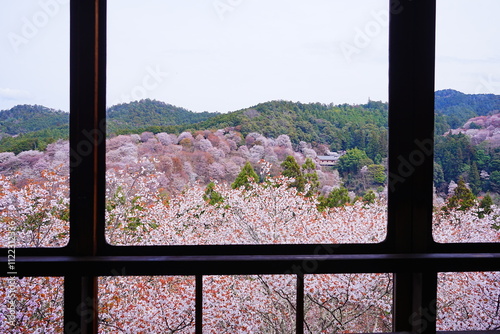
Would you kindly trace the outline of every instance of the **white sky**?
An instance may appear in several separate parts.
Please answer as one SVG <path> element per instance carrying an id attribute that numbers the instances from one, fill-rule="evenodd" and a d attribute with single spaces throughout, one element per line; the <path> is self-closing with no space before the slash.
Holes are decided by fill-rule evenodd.
<path id="1" fill-rule="evenodd" d="M 108 0 L 108 106 L 141 98 L 152 98 L 196 111 L 233 111 L 271 100 L 280 99 L 305 102 L 364 103 L 369 99 L 387 101 L 388 41 L 387 13 L 389 0 L 112 0 Z M 69 0 L 0 0 L 0 110 L 19 104 L 39 104 L 68 111 L 69 102 Z M 500 93 L 500 24 L 496 16 L 500 13 L 500 0 L 438 0 L 438 17 L 436 89 L 452 88 L 468 93 Z"/>

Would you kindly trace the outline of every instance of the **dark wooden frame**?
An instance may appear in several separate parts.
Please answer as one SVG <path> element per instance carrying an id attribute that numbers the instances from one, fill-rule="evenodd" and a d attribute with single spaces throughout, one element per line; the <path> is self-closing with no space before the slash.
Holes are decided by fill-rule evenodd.
<path id="1" fill-rule="evenodd" d="M 70 206 L 71 216 L 69 245 L 56 249 L 17 249 L 16 268 L 21 276 L 64 276 L 65 298 L 64 320 L 66 333 L 97 333 L 97 277 L 115 275 L 196 275 L 196 333 L 202 333 L 202 276 L 212 274 L 281 274 L 293 270 L 298 279 L 297 290 L 297 333 L 303 333 L 303 275 L 315 273 L 349 273 L 394 272 L 394 332 L 435 333 L 435 317 L 422 313 L 434 305 L 436 298 L 437 273 L 448 271 L 483 271 L 500 270 L 500 244 L 437 244 L 432 238 L 433 127 L 434 123 L 435 0 L 391 0 L 389 67 L 389 176 L 388 232 L 386 240 L 378 244 L 308 245 L 160 246 L 110 246 L 105 241 L 104 233 L 106 50 L 106 0 L 75 0 L 71 2 L 70 91 L 70 167 Z M 304 264 L 311 260 L 316 264 L 314 272 L 309 272 Z M 430 149 L 424 148 L 418 143 L 430 143 Z M 412 162 L 410 169 L 404 160 Z"/>

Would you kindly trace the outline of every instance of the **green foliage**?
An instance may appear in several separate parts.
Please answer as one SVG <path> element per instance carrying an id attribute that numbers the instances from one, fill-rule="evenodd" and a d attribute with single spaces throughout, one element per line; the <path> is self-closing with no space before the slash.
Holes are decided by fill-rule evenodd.
<path id="1" fill-rule="evenodd" d="M 479 206 L 480 210 L 478 213 L 478 217 L 483 219 L 486 214 L 490 214 L 492 211 L 493 200 L 489 194 L 483 197 L 483 198 L 480 202 Z"/>
<path id="2" fill-rule="evenodd" d="M 68 139 L 68 127 L 60 127 L 56 128 L 42 130 L 19 135 L 15 137 L 5 136 L 0 141 L 0 152 L 12 152 L 16 154 L 24 151 L 35 150 L 43 151 L 48 145 L 60 139 Z"/>
<path id="3" fill-rule="evenodd" d="M 196 129 L 217 129 L 229 127 L 240 131 L 244 136 L 252 132 L 257 132 L 267 137 L 277 138 L 279 135 L 286 134 L 290 137 L 292 143 L 297 144 L 301 141 L 312 143 L 327 144 L 334 150 L 342 150 L 357 147 L 365 150 L 373 160 L 376 156 L 387 157 L 387 123 L 388 109 L 386 103 L 371 101 L 367 104 L 354 106 L 346 104 L 335 106 L 331 104 L 327 105 L 318 103 L 305 104 L 286 101 L 271 101 L 248 108 L 226 114 L 222 114 L 195 125 Z"/>
<path id="4" fill-rule="evenodd" d="M 196 113 L 183 108 L 178 107 L 155 100 L 145 99 L 143 100 L 120 104 L 110 107 L 107 111 L 107 124 L 108 132 L 113 133 L 135 130 L 133 133 L 140 133 L 138 129 L 144 130 L 147 128 L 156 133 L 164 131 L 166 127 L 170 127 L 183 124 L 189 125 L 203 121 L 220 114 L 206 112 L 200 113 Z"/>
<path id="5" fill-rule="evenodd" d="M 378 185 L 382 185 L 385 183 L 387 176 L 385 170 L 385 166 L 376 164 L 372 164 L 367 166 L 368 168 L 368 176 L 373 184 Z"/>
<path id="6" fill-rule="evenodd" d="M 305 162 L 301 167 L 302 177 L 304 178 L 305 184 L 308 184 L 309 186 L 307 193 L 305 195 L 306 197 L 310 197 L 317 193 L 319 186 L 318 176 L 316 170 L 316 166 L 312 159 L 308 158 L 307 158 Z"/>
<path id="7" fill-rule="evenodd" d="M 256 182 L 259 180 L 259 176 L 257 174 L 254 170 L 251 164 L 247 161 L 236 178 L 235 180 L 231 185 L 232 189 L 236 189 L 242 187 L 242 186 L 246 188 L 248 190 L 251 182 Z"/>
<path id="8" fill-rule="evenodd" d="M 290 187 L 295 187 L 299 193 L 304 193 L 306 189 L 306 186 L 308 186 L 307 191 L 304 195 L 307 197 L 310 197 L 317 193 L 319 186 L 318 176 L 316 170 L 316 164 L 308 157 L 302 166 L 298 164 L 293 156 L 287 156 L 287 158 L 282 162 L 281 167 L 283 168 L 282 175 L 288 177 L 295 179 L 290 185 Z"/>
<path id="9" fill-rule="evenodd" d="M 339 207 L 344 205 L 350 202 L 349 194 L 347 189 L 343 187 L 339 187 L 341 188 L 336 188 L 331 191 L 327 197 L 321 196 L 318 197 L 319 204 L 317 206 L 318 210 L 321 211 L 325 210 L 326 208 Z"/>
<path id="10" fill-rule="evenodd" d="M 0 133 L 4 133 L 11 136 L 59 127 L 63 126 L 67 129 L 69 122 L 69 114 L 62 111 L 48 108 L 38 105 L 18 105 L 8 110 L 4 110 L 0 111 Z"/>
<path id="11" fill-rule="evenodd" d="M 474 195 L 476 195 L 480 192 L 481 188 L 481 182 L 480 175 L 477 167 L 477 163 L 473 162 L 469 171 L 469 185 Z"/>
<path id="12" fill-rule="evenodd" d="M 479 170 L 488 170 L 490 162 L 492 158 L 489 152 L 488 153 L 485 149 L 479 148 L 478 148 L 475 155 L 476 161 L 477 166 Z"/>
<path id="13" fill-rule="evenodd" d="M 500 171 L 493 171 L 490 175 L 489 180 L 491 189 L 496 192 L 500 192 Z"/>
<path id="14" fill-rule="evenodd" d="M 442 166 L 444 180 L 448 183 L 452 180 L 456 180 L 469 168 L 471 162 L 475 160 L 475 148 L 471 143 L 469 137 L 464 134 L 459 134 L 455 135 L 449 135 L 436 137 L 435 146 L 435 162 Z"/>
<path id="15" fill-rule="evenodd" d="M 373 164 L 373 161 L 367 156 L 365 152 L 357 148 L 355 148 L 347 151 L 345 155 L 341 156 L 339 159 L 338 167 L 340 172 L 345 174 L 350 173 L 354 174 L 359 172 L 361 167 Z"/>
<path id="16" fill-rule="evenodd" d="M 473 122 L 471 122 L 469 126 L 470 129 L 480 129 L 483 128 L 479 125 Z"/>
<path id="17" fill-rule="evenodd" d="M 454 194 L 449 198 L 444 210 L 447 211 L 454 209 L 465 211 L 474 206 L 476 198 L 470 189 L 466 185 L 463 179 L 460 178 L 454 191 Z"/>
<path id="18" fill-rule="evenodd" d="M 444 177 L 443 170 L 440 164 L 434 162 L 434 167 L 433 174 L 434 184 L 436 188 L 440 188 L 445 182 Z"/>
<path id="19" fill-rule="evenodd" d="M 287 158 L 280 164 L 283 169 L 282 175 L 294 179 L 294 180 L 290 185 L 290 187 L 296 187 L 298 192 L 304 192 L 306 181 L 302 173 L 300 165 L 298 164 L 293 156 L 287 156 Z"/>
<path id="20" fill-rule="evenodd" d="M 209 203 L 211 205 L 215 205 L 220 204 L 224 202 L 224 199 L 221 194 L 217 192 L 214 188 L 215 188 L 215 184 L 211 181 L 206 187 L 205 192 L 203 196 L 203 199 Z"/>
<path id="21" fill-rule="evenodd" d="M 494 110 L 500 110 L 500 100 L 497 95 L 489 94 L 465 94 L 451 89 L 448 89 L 435 92 L 436 129 L 436 134 L 440 135 L 445 133 L 445 131 L 451 128 L 459 128 L 469 119 L 473 117 L 487 115 Z"/>
<path id="22" fill-rule="evenodd" d="M 376 195 L 373 190 L 370 189 L 370 190 L 365 193 L 363 197 L 363 202 L 367 203 L 368 204 L 373 204 L 375 202 L 376 196 Z"/>

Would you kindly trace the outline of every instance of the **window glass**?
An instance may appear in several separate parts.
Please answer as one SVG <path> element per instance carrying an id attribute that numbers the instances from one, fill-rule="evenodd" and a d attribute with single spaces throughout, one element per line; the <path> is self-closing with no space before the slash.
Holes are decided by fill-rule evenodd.
<path id="1" fill-rule="evenodd" d="M 0 247 L 62 247 L 69 241 L 69 193 L 68 189 L 69 163 L 68 127 L 69 117 L 69 8 L 68 1 L 10 1 L 3 4 L 0 16 L 0 33 L 3 37 L 0 41 L 1 54 L 0 101 Z"/>
<path id="2" fill-rule="evenodd" d="M 388 46 L 388 1 L 362 1 L 358 3 L 323 1 L 195 1 L 108 1 L 108 74 L 107 211 L 107 241 L 113 245 L 138 244 L 261 244 L 284 243 L 375 243 L 385 239 L 386 220 L 387 92 Z"/>
<path id="3" fill-rule="evenodd" d="M 117 276 L 115 277 L 99 277 L 99 333 L 135 332 L 154 333 L 193 333 L 195 329 L 195 278 L 191 276 Z"/>
<path id="4" fill-rule="evenodd" d="M 392 332 L 392 301 L 393 289 L 392 274 L 321 274 L 317 275 L 304 275 L 305 307 L 304 327 L 307 333 L 359 333 Z"/>
<path id="5" fill-rule="evenodd" d="M 203 332 L 212 333 L 230 332 L 235 333 L 295 333 L 296 293 L 296 275 L 243 275 L 241 276 L 204 276 L 203 281 Z"/>
<path id="6" fill-rule="evenodd" d="M 500 199 L 500 141 L 497 133 L 499 124 L 497 120 L 500 116 L 500 75 L 498 68 L 500 57 L 500 46 L 494 42 L 500 32 L 500 25 L 494 14 L 500 9 L 500 3 L 491 0 L 465 1 L 438 0 L 437 7 L 436 75 L 435 112 L 435 153 L 434 176 L 435 196 L 434 237 L 437 242 L 498 242 L 500 238 L 500 212 L 498 206 Z"/>
<path id="7" fill-rule="evenodd" d="M 63 277 L 27 277 L 21 278 L 13 277 L 0 277 L 0 332 L 5 333 L 63 333 L 64 281 Z"/>
<path id="8" fill-rule="evenodd" d="M 500 327 L 500 318 L 499 314 L 500 302 L 499 298 L 500 284 L 500 272 L 445 272 L 438 274 L 437 311 L 437 330 L 446 331 L 489 330 L 498 330 Z M 428 310 L 434 313 L 436 306 L 431 306 Z"/>

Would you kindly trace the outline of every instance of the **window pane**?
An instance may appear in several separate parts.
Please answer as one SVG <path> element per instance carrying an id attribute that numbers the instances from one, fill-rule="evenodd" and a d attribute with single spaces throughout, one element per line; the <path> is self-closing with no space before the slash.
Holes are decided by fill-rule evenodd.
<path id="1" fill-rule="evenodd" d="M 247 3 L 232 1 L 120 1 L 110 0 L 108 4 L 108 85 L 107 200 L 107 241 L 112 244 L 168 244 L 378 243 L 384 240 L 386 231 L 387 102 L 387 83 L 388 61 L 388 1 L 362 1 L 355 4 L 348 1 L 254 1 Z"/>
<path id="2" fill-rule="evenodd" d="M 500 166 L 500 143 L 498 135 L 498 121 L 500 106 L 500 78 L 498 70 L 500 55 L 500 46 L 493 42 L 500 32 L 500 25 L 494 13 L 500 9 L 500 3 L 490 0 L 464 1 L 439 0 L 437 4 L 436 87 L 435 110 L 436 114 L 435 133 L 435 157 L 434 174 L 435 196 L 434 237 L 437 242 L 498 242 L 500 238 L 499 204 Z"/>
<path id="3" fill-rule="evenodd" d="M 99 333 L 115 333 L 119 332 L 148 333 L 193 333 L 195 328 L 195 278 L 191 276 L 128 276 L 124 277 L 99 277 Z"/>
<path id="4" fill-rule="evenodd" d="M 248 276 L 204 276 L 203 281 L 203 332 L 210 333 L 295 333 L 296 289 L 296 280 L 294 275 L 250 275 Z"/>
<path id="5" fill-rule="evenodd" d="M 22 278 L 14 277 L 2 277 L 0 280 L 0 332 L 5 333 L 63 333 L 64 281 L 63 277 L 26 277 Z"/>
<path id="6" fill-rule="evenodd" d="M 438 274 L 437 326 L 437 330 L 449 331 L 472 330 L 498 330 L 500 327 L 500 313 L 499 315 L 500 303 L 499 295 L 500 289 L 500 272 L 447 272 Z"/>
<path id="7" fill-rule="evenodd" d="M 3 4 L 0 16 L 0 35 L 7 37 L 0 40 L 2 71 L 0 82 L 0 247 L 60 247 L 65 245 L 69 238 L 69 195 L 68 191 L 69 159 L 68 130 L 69 112 L 69 6 L 68 1 L 32 1 L 10 1 Z"/>
<path id="8" fill-rule="evenodd" d="M 304 279 L 305 299 L 305 319 L 304 327 L 307 333 L 357 333 L 392 332 L 392 274 L 321 274 L 319 275 L 305 275 Z"/>

